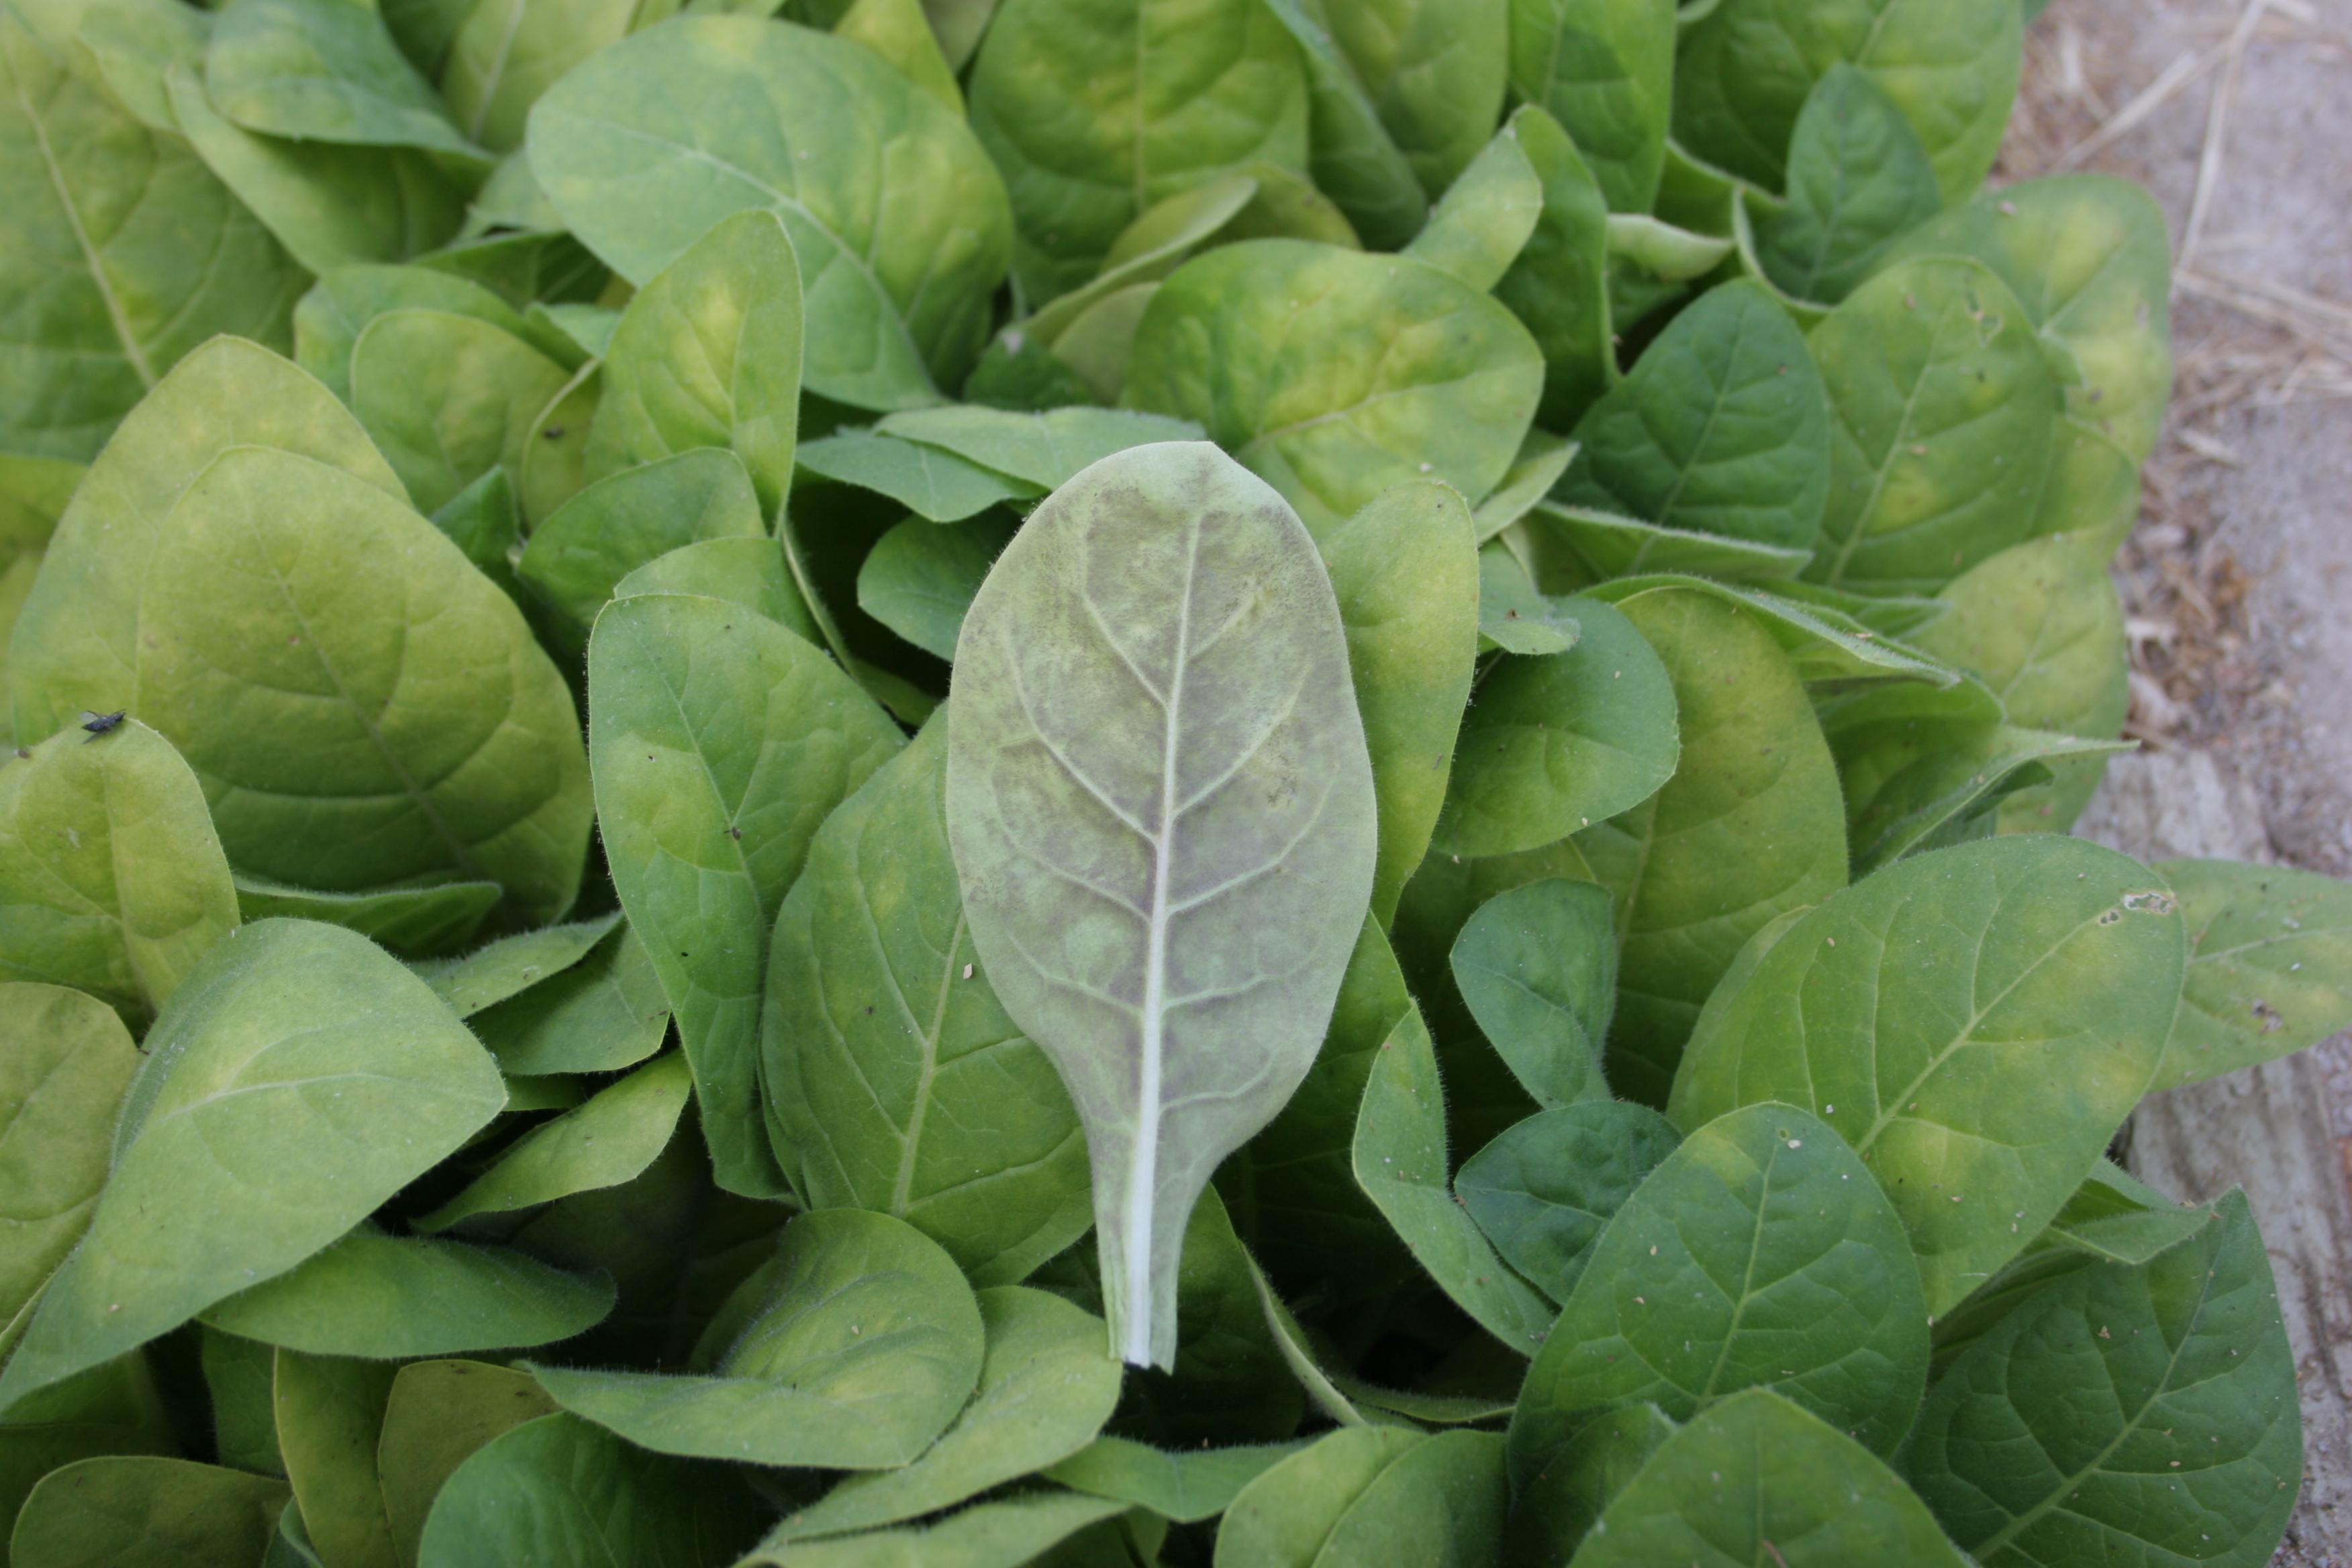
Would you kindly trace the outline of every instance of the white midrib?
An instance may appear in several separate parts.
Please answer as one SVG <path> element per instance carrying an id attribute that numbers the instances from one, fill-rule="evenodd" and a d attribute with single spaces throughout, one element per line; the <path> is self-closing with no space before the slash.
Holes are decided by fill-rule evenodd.
<path id="1" fill-rule="evenodd" d="M 1149 1365 L 1153 1356 L 1152 1271 L 1154 1207 L 1161 1104 L 1161 1067 L 1171 849 L 1178 810 L 1176 762 L 1199 537 L 1197 526 L 1189 536 L 1185 581 L 1164 712 L 1162 773 L 1140 1026 L 1137 1133 L 1124 1206 L 1125 1272 L 1122 1358 L 1130 1364 Z"/>

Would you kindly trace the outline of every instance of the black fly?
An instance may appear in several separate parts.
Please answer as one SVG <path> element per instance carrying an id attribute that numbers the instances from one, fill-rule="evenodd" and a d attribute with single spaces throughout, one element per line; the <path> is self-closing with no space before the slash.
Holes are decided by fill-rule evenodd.
<path id="1" fill-rule="evenodd" d="M 81 715 L 81 728 L 94 738 L 107 734 L 121 724 L 126 717 L 127 710 L 103 714 L 84 710 Z"/>

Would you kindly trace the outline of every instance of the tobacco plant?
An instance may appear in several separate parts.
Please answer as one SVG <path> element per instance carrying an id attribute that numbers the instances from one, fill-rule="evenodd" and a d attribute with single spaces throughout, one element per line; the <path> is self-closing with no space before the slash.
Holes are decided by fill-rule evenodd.
<path id="1" fill-rule="evenodd" d="M 2352 1022 L 2352 892 L 2277 867 L 2138 861 L 2065 835 L 2126 741 L 2123 619 L 2105 564 L 2130 525 L 2171 382 L 2165 227 L 2143 192 L 2092 175 L 1987 187 L 2020 75 L 2017 0 L 0 0 L 0 629 L 7 630 L 0 851 L 0 1563 L 421 1568 L 1113 1564 L 2039 1564 L 2267 1563 L 2303 1473 L 2294 1363 L 2244 1196 L 2176 1202 L 2116 1163 L 2142 1096 L 2285 1056 Z"/>

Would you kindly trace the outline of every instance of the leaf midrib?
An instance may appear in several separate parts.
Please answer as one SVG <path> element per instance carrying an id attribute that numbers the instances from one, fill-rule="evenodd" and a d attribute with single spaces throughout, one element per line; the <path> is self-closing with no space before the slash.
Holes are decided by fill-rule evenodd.
<path id="1" fill-rule="evenodd" d="M 301 606 L 276 564 L 248 510 L 245 517 L 246 526 L 269 580 L 301 632 L 304 647 L 358 722 L 392 775 L 448 850 L 456 868 L 471 879 L 495 881 L 476 860 L 471 847 L 457 837 L 436 805 L 383 737 L 374 717 L 356 700 L 330 658 Z M 401 641 L 403 670 L 412 631 L 404 607 Z"/>
<path id="2" fill-rule="evenodd" d="M 1901 1108 L 1925 1087 L 1961 1048 L 1974 1042 L 1975 1033 L 1989 1016 L 2085 931 L 2096 925 L 2099 914 L 2085 918 L 2056 940 L 1987 1003 L 1972 1011 L 1970 1017 L 1930 1059 L 1900 1095 L 1880 1101 L 1872 1126 L 1852 1147 L 1866 1160 L 1879 1135 L 1901 1115 Z M 1811 1071 L 1811 1048 L 1802 1053 Z M 2006 902 L 2013 890 L 2004 890 L 2001 901 Z M 1879 971 L 1874 969 L 1874 984 Z M 1988 919 L 1987 931 L 1993 922 Z"/>
<path id="3" fill-rule="evenodd" d="M 2053 1509 L 2084 1479 L 2096 1472 L 2137 1430 L 2140 1423 L 2161 1398 L 2172 1392 L 2171 1382 L 2211 1298 L 2216 1270 L 2208 1268 L 2200 1283 L 2199 1300 L 2150 1398 L 2123 1421 L 2116 1437 L 2087 1464 L 2050 1489 L 2041 1502 L 2012 1519 L 2011 1522 L 1971 1552 L 1981 1560 Z"/>
<path id="4" fill-rule="evenodd" d="M 933 1088 L 939 1070 L 939 1052 L 956 970 L 956 956 L 965 937 L 968 917 L 960 905 L 944 956 L 931 1018 L 921 1033 L 921 1060 L 888 1212 L 902 1218 L 909 1212 L 913 1179 Z M 906 999 L 892 972 L 892 985 L 902 1010 L 906 1011 Z"/>
<path id="5" fill-rule="evenodd" d="M 105 309 L 111 327 L 143 389 L 152 390 L 158 380 L 133 332 L 125 311 L 111 285 L 68 189 L 50 142 L 46 123 L 27 95 L 22 75 L 12 69 L 10 73 L 15 97 L 33 133 L 45 171 Z"/>

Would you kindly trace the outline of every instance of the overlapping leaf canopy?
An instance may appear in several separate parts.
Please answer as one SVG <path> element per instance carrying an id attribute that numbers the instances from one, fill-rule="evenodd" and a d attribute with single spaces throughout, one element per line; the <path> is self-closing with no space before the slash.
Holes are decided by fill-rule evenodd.
<path id="1" fill-rule="evenodd" d="M 2165 229 L 2145 193 L 2088 175 L 1985 190 L 2020 72 L 2018 0 L 0 0 L 0 1563 L 423 1568 L 698 1565 L 1978 1563 L 2265 1563 L 2302 1473 L 2293 1352 L 2243 1198 L 2154 1193 L 2102 1158 L 2140 1095 L 2299 1050 L 2352 1020 L 2352 898 L 2282 868 L 2137 861 L 2066 837 L 2124 725 L 2124 624 L 2106 575 L 2171 384 Z"/>

